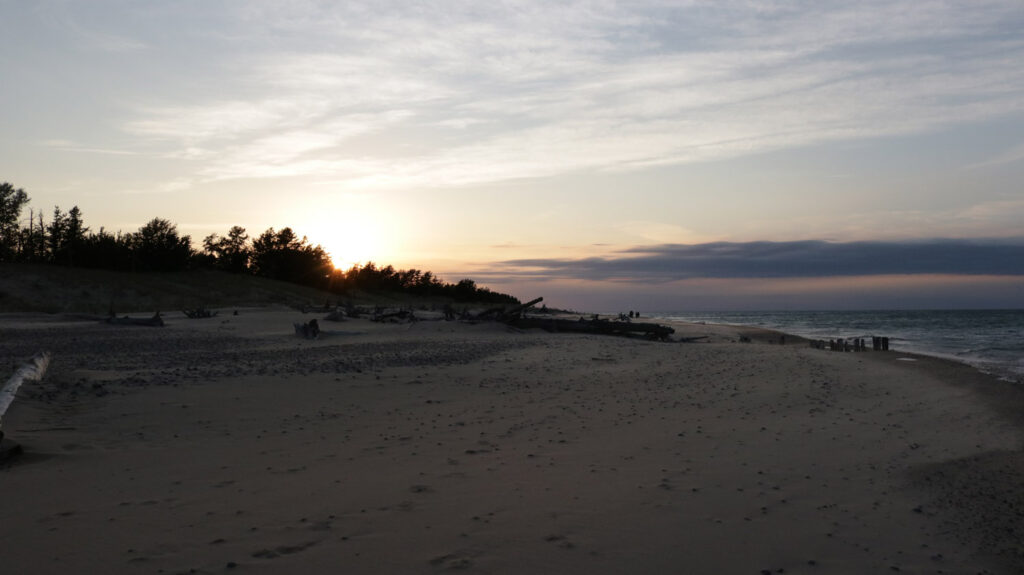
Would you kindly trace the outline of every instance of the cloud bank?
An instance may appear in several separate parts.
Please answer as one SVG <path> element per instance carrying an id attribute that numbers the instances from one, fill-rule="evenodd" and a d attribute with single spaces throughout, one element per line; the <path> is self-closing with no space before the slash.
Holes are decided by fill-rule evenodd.
<path id="1" fill-rule="evenodd" d="M 1024 239 L 1006 240 L 972 240 L 944 239 L 907 242 L 856 242 L 838 243 L 819 241 L 730 243 L 722 242 L 687 245 L 674 244 L 634 248 L 621 251 L 614 256 L 577 259 L 542 258 L 506 260 L 499 263 L 488 279 L 494 281 L 531 280 L 575 280 L 649 283 L 701 279 L 758 279 L 918 275 L 1024 276 Z"/>

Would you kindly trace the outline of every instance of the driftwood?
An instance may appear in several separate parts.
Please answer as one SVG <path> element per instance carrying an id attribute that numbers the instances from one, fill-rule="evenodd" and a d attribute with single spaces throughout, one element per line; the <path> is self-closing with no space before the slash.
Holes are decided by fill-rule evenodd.
<path id="1" fill-rule="evenodd" d="M 539 297 L 524 304 L 519 305 L 503 313 L 502 316 L 506 321 L 509 320 L 523 317 L 524 312 L 531 307 L 543 301 L 543 297 Z"/>
<path id="2" fill-rule="evenodd" d="M 499 317 L 503 314 L 505 309 L 503 305 L 499 307 L 496 307 L 487 309 L 481 312 L 475 316 L 470 316 L 471 319 L 487 319 L 493 317 Z"/>
<path id="3" fill-rule="evenodd" d="M 361 306 L 357 306 L 351 303 L 346 303 L 344 307 L 346 315 L 350 318 L 358 318 L 364 315 L 369 315 L 377 312 L 378 308 L 373 309 Z"/>
<path id="4" fill-rule="evenodd" d="M 197 308 L 190 310 L 182 310 L 188 319 L 202 319 L 215 317 L 218 313 L 217 311 L 213 311 L 205 309 L 205 308 L 201 306 Z"/>
<path id="5" fill-rule="evenodd" d="M 296 335 L 308 339 L 319 339 L 320 331 L 319 325 L 316 319 L 313 319 L 306 323 L 293 323 Z"/>
<path id="6" fill-rule="evenodd" d="M 41 352 L 22 365 L 0 389 L 0 426 L 2 426 L 2 418 L 15 399 L 17 391 L 25 380 L 41 380 L 49 366 L 50 356 L 47 352 Z M 4 438 L 4 432 L 0 427 L 0 461 L 16 455 L 22 451 L 20 445 Z"/>
<path id="7" fill-rule="evenodd" d="M 346 312 L 338 308 L 326 315 L 323 319 L 327 321 L 340 322 L 347 321 L 346 317 L 348 317 Z"/>
<path id="8" fill-rule="evenodd" d="M 554 332 L 565 332 L 586 333 L 606 335 L 639 336 L 665 341 L 675 330 L 670 327 L 652 323 L 641 323 L 601 320 L 579 320 L 544 318 L 523 318 L 508 320 L 509 325 L 521 328 L 539 328 Z"/>
<path id="9" fill-rule="evenodd" d="M 494 317 L 501 321 L 508 321 L 515 318 L 521 317 L 525 310 L 542 301 L 544 297 L 540 297 L 523 304 L 521 304 L 507 310 L 505 306 L 499 306 L 487 309 L 476 315 L 473 319 L 485 319 Z"/>
<path id="10" fill-rule="evenodd" d="M 386 321 L 395 322 L 401 322 L 406 321 L 413 322 L 418 321 L 413 311 L 409 310 L 400 310 L 394 312 L 386 313 L 380 312 L 376 313 L 372 320 L 375 322 L 382 322 Z"/>
<path id="11" fill-rule="evenodd" d="M 151 318 L 132 318 L 128 316 L 117 317 L 113 316 L 110 317 L 105 320 L 106 323 L 114 325 L 133 325 L 140 326 L 163 327 L 165 324 L 159 312 L 156 312 Z"/>

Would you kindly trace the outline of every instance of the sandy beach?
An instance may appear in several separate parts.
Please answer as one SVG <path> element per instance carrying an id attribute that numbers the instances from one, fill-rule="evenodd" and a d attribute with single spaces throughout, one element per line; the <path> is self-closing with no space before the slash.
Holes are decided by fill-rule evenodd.
<path id="1" fill-rule="evenodd" d="M 684 343 L 511 329 L 503 324 L 426 321 L 409 324 L 322 321 L 323 338 L 298 339 L 291 324 L 320 316 L 264 307 L 195 321 L 171 313 L 164 328 L 107 325 L 82 317 L 9 313 L 0 317 L 0 355 L 8 372 L 37 351 L 50 351 L 53 360 L 43 382 L 26 382 L 2 424 L 8 438 L 21 444 L 25 454 L 0 466 L 0 556 L 4 573 L 440 573 L 672 573 L 717 574 L 816 573 L 1024 573 L 1024 456 L 1021 451 L 1024 392 L 959 364 L 893 352 L 833 353 L 765 331 L 709 325 L 676 325 L 675 337 L 706 338 Z"/>

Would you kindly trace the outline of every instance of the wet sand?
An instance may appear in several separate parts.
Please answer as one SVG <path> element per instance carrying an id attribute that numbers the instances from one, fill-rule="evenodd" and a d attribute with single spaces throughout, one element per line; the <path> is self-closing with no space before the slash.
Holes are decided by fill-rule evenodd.
<path id="1" fill-rule="evenodd" d="M 76 318 L 19 314 L 0 317 L 0 357 L 20 360 L 46 349 L 53 355 L 46 379 L 25 384 L 4 420 L 4 429 L 26 452 L 0 468 L 3 509 L 0 536 L 4 573 L 384 573 L 811 573 L 1018 573 L 1024 569 L 1024 508 L 1020 390 L 957 364 L 893 352 L 832 353 L 768 332 L 721 326 L 678 325 L 676 337 L 709 337 L 690 343 L 658 343 L 632 339 L 513 330 L 499 324 L 319 322 L 327 334 L 317 342 L 296 338 L 291 323 L 319 317 L 282 309 L 251 309 L 198 321 L 170 315 L 164 328 L 105 325 Z"/>

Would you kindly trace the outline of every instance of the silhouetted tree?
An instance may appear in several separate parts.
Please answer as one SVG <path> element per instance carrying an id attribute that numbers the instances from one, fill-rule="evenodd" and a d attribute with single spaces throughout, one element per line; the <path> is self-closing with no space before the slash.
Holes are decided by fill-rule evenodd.
<path id="1" fill-rule="evenodd" d="M 306 237 L 299 238 L 289 226 L 276 232 L 271 227 L 253 241 L 251 263 L 254 273 L 265 277 L 314 286 L 325 286 L 331 274 L 333 267 L 326 251 L 319 245 L 310 245 Z"/>
<path id="2" fill-rule="evenodd" d="M 81 211 L 76 205 L 71 208 L 67 215 L 64 241 L 62 247 L 62 251 L 58 256 L 58 262 L 71 266 L 75 265 L 75 257 L 77 253 L 81 248 L 85 240 L 89 228 L 85 226 L 82 217 Z"/>
<path id="3" fill-rule="evenodd" d="M 477 293 L 477 288 L 475 282 L 470 279 L 462 279 L 454 287 L 452 297 L 457 301 L 463 302 L 468 301 L 473 301 Z"/>
<path id="4" fill-rule="evenodd" d="M 413 292 L 422 295 L 427 295 L 436 294 L 438 288 L 442 286 L 442 282 L 436 278 L 432 272 L 426 271 L 420 275 L 416 284 L 411 288 Z"/>
<path id="5" fill-rule="evenodd" d="M 77 257 L 77 266 L 127 271 L 132 269 L 133 257 L 132 251 L 133 247 L 134 234 L 124 234 L 119 231 L 116 235 L 106 231 L 102 226 L 98 232 L 85 236 L 79 250 Z"/>
<path id="6" fill-rule="evenodd" d="M 411 269 L 400 272 L 400 278 L 401 288 L 404 290 L 411 290 L 418 282 L 421 275 L 421 271 L 417 269 Z"/>
<path id="7" fill-rule="evenodd" d="M 225 238 L 213 233 L 203 240 L 203 254 L 197 254 L 192 248 L 190 236 L 179 236 L 176 225 L 165 219 L 155 218 L 133 233 L 111 233 L 100 227 L 98 232 L 90 234 L 77 205 L 66 213 L 55 206 L 52 220 L 47 226 L 42 213 L 30 209 L 27 228 L 19 228 L 21 212 L 30 200 L 25 192 L 4 182 L 0 187 L 0 262 L 17 260 L 120 270 L 143 271 L 178 271 L 197 264 L 209 265 L 233 272 L 246 272 L 338 292 L 354 289 L 369 291 L 404 292 L 419 295 L 485 303 L 518 303 L 517 298 L 478 287 L 473 280 L 464 279 L 456 284 L 445 283 L 431 272 L 414 269 L 399 270 L 390 265 L 380 267 L 373 262 L 344 271 L 334 270 L 329 255 L 320 245 L 311 245 L 305 236 L 301 238 L 289 227 L 276 231 L 271 227 L 251 243 L 244 227 L 233 226 Z"/>
<path id="8" fill-rule="evenodd" d="M 10 261 L 14 259 L 19 244 L 20 232 L 19 222 L 22 209 L 29 201 L 29 197 L 23 189 L 15 189 L 13 185 L 4 181 L 0 186 L 0 261 Z"/>
<path id="9" fill-rule="evenodd" d="M 233 226 L 229 231 L 227 237 L 222 237 L 216 234 L 211 234 L 203 240 L 204 250 L 215 258 L 215 266 L 226 271 L 237 273 L 243 273 L 249 270 L 249 263 L 252 256 L 252 250 L 249 246 L 249 237 L 245 229 L 239 226 Z"/>
<path id="10" fill-rule="evenodd" d="M 179 236 L 176 225 L 167 220 L 159 218 L 155 218 L 139 229 L 131 241 L 132 245 L 134 269 L 141 271 L 179 271 L 187 268 L 193 252 L 189 236 Z"/>
<path id="11" fill-rule="evenodd" d="M 29 225 L 19 231 L 19 242 L 17 259 L 28 262 L 42 262 L 47 260 L 46 247 L 46 228 L 43 221 L 43 215 L 41 212 L 37 215 L 30 207 L 29 214 Z"/>
<path id="12" fill-rule="evenodd" d="M 58 256 L 62 251 L 64 245 L 67 225 L 66 221 L 67 217 L 60 209 L 59 207 L 55 207 L 50 224 L 46 228 L 46 250 L 50 261 L 57 262 Z"/>

